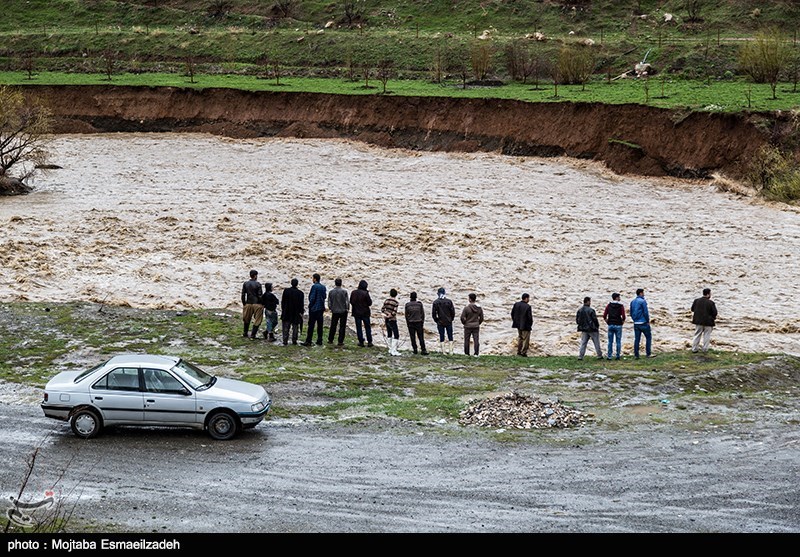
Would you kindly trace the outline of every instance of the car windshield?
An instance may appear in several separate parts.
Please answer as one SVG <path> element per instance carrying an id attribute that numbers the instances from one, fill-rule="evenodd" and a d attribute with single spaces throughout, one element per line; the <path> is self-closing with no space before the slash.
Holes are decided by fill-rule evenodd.
<path id="1" fill-rule="evenodd" d="M 93 373 L 95 371 L 106 365 L 109 361 L 105 361 L 81 373 L 74 378 L 74 383 L 78 383 L 86 377 Z"/>
<path id="2" fill-rule="evenodd" d="M 196 366 L 184 360 L 180 360 L 173 368 L 173 371 L 177 371 L 193 388 L 197 390 L 210 387 L 216 381 L 215 377 L 205 372 Z"/>

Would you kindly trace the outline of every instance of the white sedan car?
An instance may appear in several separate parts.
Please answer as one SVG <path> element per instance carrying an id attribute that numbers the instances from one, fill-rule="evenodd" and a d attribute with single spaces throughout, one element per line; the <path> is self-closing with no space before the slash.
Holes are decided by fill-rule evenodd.
<path id="1" fill-rule="evenodd" d="M 149 355 L 119 355 L 86 371 L 70 371 L 59 373 L 46 384 L 42 406 L 45 416 L 69 422 L 74 434 L 85 439 L 95 437 L 104 426 L 127 425 L 188 427 L 207 430 L 214 439 L 225 440 L 234 437 L 241 429 L 254 427 L 261 422 L 271 406 L 271 398 L 263 387 L 242 381 L 213 376 L 186 361 L 176 357 Z"/>

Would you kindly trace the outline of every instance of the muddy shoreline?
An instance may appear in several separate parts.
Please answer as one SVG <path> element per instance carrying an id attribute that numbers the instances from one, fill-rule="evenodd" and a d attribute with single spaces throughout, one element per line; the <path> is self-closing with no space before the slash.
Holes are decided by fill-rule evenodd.
<path id="1" fill-rule="evenodd" d="M 640 105 L 610 105 L 594 103 L 534 103 L 497 99 L 460 99 L 441 97 L 356 96 L 308 93 L 258 92 L 216 88 L 201 89 L 131 86 L 28 86 L 22 88 L 28 95 L 41 99 L 54 111 L 56 133 L 141 132 L 207 132 L 234 138 L 278 137 L 351 139 L 383 147 L 452 152 L 492 152 L 520 156 L 564 156 L 601 161 L 618 174 L 706 178 L 718 173 L 737 178 L 755 152 L 766 142 L 781 143 L 784 135 L 793 133 L 790 113 L 714 113 L 659 109 Z"/>

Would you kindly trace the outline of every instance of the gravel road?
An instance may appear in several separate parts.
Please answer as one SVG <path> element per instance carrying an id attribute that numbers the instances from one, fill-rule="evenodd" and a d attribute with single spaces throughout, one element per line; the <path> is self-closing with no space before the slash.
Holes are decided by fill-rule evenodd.
<path id="1" fill-rule="evenodd" d="M 72 530 L 123 532 L 376 532 L 699 533 L 800 533 L 800 451 L 800 430 L 794 425 L 771 422 L 687 431 L 660 424 L 610 431 L 597 423 L 575 430 L 529 432 L 512 441 L 499 441 L 484 431 L 463 428 L 383 424 L 346 426 L 269 420 L 231 442 L 214 442 L 203 433 L 185 430 L 116 428 L 91 441 L 78 440 L 64 424 L 43 418 L 37 405 L 23 401 L 0 405 L 3 424 L 0 478 L 6 498 L 17 491 L 29 453 L 41 446 L 29 487 L 31 496 L 50 487 L 63 474 L 55 493 L 74 509 Z"/>

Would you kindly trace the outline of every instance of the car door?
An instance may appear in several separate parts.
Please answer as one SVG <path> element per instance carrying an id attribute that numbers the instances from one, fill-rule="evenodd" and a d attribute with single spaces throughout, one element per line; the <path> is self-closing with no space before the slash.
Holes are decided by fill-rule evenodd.
<path id="1" fill-rule="evenodd" d="M 143 368 L 142 373 L 144 384 L 144 418 L 146 422 L 153 424 L 173 425 L 197 423 L 196 404 L 195 393 L 166 370 L 158 369 Z"/>
<path id="2" fill-rule="evenodd" d="M 120 367 L 111 370 L 90 387 L 90 398 L 92 402 L 102 413 L 104 423 L 108 425 L 116 423 L 140 423 L 144 418 L 144 400 L 141 390 L 139 369 L 134 367 Z"/>

